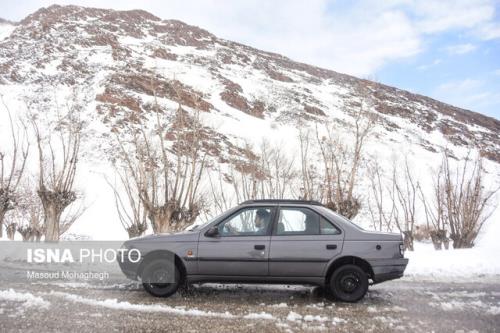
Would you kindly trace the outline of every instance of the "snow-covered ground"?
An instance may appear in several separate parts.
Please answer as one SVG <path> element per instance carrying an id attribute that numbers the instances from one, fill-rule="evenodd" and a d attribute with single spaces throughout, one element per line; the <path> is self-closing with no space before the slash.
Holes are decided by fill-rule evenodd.
<path id="1" fill-rule="evenodd" d="M 498 209 L 495 212 L 485 224 L 477 238 L 475 247 L 468 249 L 452 249 L 451 243 L 449 250 L 435 251 L 431 243 L 415 243 L 415 251 L 406 251 L 405 256 L 410 259 L 405 275 L 414 278 L 433 278 L 438 279 L 455 278 L 463 278 L 468 279 L 490 275 L 500 275 L 500 244 L 499 240 L 500 230 L 500 213 Z"/>
<path id="2" fill-rule="evenodd" d="M 21 307 L 26 308 L 34 307 L 35 308 L 47 308 L 50 306 L 50 302 L 48 302 L 42 298 L 27 292 L 19 292 L 12 289 L 6 290 L 0 290 L 0 301 L 4 301 L 16 302 L 20 303 Z"/>
<path id="3" fill-rule="evenodd" d="M 500 275 L 500 260 L 497 255 L 499 253 L 487 248 L 479 246 L 471 249 L 455 249 L 435 251 L 432 244 L 416 242 L 415 247 L 415 251 L 407 251 L 405 255 L 410 260 L 404 275 L 410 278 L 436 279 L 438 280 L 451 278 L 456 279 L 471 279 L 484 277 L 486 275 Z"/>
<path id="4" fill-rule="evenodd" d="M 467 332 L 495 332 L 500 312 L 500 291 L 498 283 L 484 282 L 473 283 L 425 282 L 399 280 L 372 286 L 364 299 L 358 303 L 352 304 L 330 302 L 312 288 L 287 288 L 273 286 L 253 287 L 242 285 L 231 286 L 214 284 L 195 287 L 189 294 L 163 299 L 150 297 L 140 286 L 125 285 L 121 286 L 49 283 L 27 285 L 20 282 L 6 282 L 0 290 L 0 314 L 2 329 L 8 331 L 17 331 L 27 327 L 43 327 L 45 331 L 80 331 L 83 327 L 90 331 L 126 330 L 149 331 L 166 330 L 170 331 L 223 332 L 289 332 L 318 331 L 367 332 L 408 331 L 412 332 L 453 331 L 460 328 Z"/>

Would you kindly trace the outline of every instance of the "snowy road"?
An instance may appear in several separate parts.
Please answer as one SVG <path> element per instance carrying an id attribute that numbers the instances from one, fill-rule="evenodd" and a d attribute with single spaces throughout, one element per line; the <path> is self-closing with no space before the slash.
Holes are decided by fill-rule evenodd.
<path id="1" fill-rule="evenodd" d="M 298 332 L 302 331 L 371 332 L 405 331 L 410 332 L 500 332 L 500 278 L 486 278 L 482 281 L 462 283 L 424 282 L 407 279 L 372 286 L 366 298 L 358 304 L 332 303 L 324 300 L 317 288 L 276 286 L 243 286 L 211 284 L 197 287 L 188 294 L 180 295 L 167 299 L 152 298 L 137 285 L 129 283 L 123 284 L 59 283 L 55 282 L 31 284 L 4 281 L 0 288 L 0 330 L 8 332 L 28 331 L 37 332 L 68 331 L 88 332 L 103 331 L 108 332 L 117 331 L 220 332 Z"/>

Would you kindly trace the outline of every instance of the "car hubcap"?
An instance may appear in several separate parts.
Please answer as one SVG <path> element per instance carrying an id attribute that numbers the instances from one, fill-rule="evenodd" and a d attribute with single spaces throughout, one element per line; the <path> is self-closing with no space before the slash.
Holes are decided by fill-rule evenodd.
<path id="1" fill-rule="evenodd" d="M 360 284 L 360 277 L 353 273 L 347 273 L 340 278 L 340 286 L 342 291 L 346 293 L 352 293 L 356 291 Z"/>
<path id="2" fill-rule="evenodd" d="M 164 269 L 160 269 L 153 272 L 151 278 L 152 282 L 149 283 L 151 287 L 156 288 L 165 288 L 172 284 L 168 283 L 169 279 L 169 272 Z"/>

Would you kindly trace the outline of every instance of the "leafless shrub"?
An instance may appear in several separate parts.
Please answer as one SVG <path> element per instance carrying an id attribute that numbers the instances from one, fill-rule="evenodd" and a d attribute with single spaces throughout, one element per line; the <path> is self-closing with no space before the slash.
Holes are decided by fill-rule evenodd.
<path id="1" fill-rule="evenodd" d="M 10 110 L 4 101 L 2 96 L 0 95 L 1 102 L 8 115 L 11 139 L 6 151 L 0 149 L 0 239 L 3 234 L 3 225 L 5 216 L 7 212 L 15 208 L 17 199 L 16 193 L 24 172 L 29 150 L 29 143 L 27 139 L 27 134 L 26 127 L 22 121 L 14 121 Z M 15 232 L 15 226 L 9 226 L 8 234 L 13 237 L 12 230 Z"/>
<path id="2" fill-rule="evenodd" d="M 438 191 L 441 194 L 444 208 L 444 217 L 450 229 L 450 238 L 452 239 L 454 248 L 469 248 L 474 246 L 474 242 L 485 221 L 488 219 L 492 212 L 488 212 L 488 206 L 498 189 L 490 190 L 485 189 L 484 182 L 484 172 L 482 159 L 479 155 L 475 158 L 472 158 L 470 152 L 462 163 L 457 163 L 454 169 L 450 164 L 451 157 L 444 151 L 441 167 L 440 177 L 443 177 L 439 184 L 443 187 Z"/>

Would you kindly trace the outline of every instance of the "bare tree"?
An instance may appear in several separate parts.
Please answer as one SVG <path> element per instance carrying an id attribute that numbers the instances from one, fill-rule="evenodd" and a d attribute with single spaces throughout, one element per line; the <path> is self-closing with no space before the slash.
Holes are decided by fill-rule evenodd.
<path id="1" fill-rule="evenodd" d="M 305 200 L 316 200 L 323 201 L 323 186 L 321 176 L 316 165 L 315 160 L 311 157 L 315 155 L 314 148 L 315 148 L 313 139 L 311 139 L 311 134 L 309 129 L 303 127 L 302 124 L 299 124 L 299 136 L 298 136 L 300 151 L 300 183 L 301 185 L 299 198 Z"/>
<path id="2" fill-rule="evenodd" d="M 210 193 L 212 198 L 212 203 L 215 207 L 215 211 L 222 212 L 232 207 L 235 203 L 247 200 L 260 199 L 281 199 L 292 196 L 293 184 L 297 176 L 297 172 L 294 168 L 294 160 L 287 157 L 280 146 L 273 146 L 264 139 L 255 154 L 255 158 L 243 159 L 234 159 L 227 167 L 227 171 L 223 172 L 220 166 L 215 170 L 215 175 L 209 174 Z M 254 156 L 252 147 L 247 143 L 244 150 L 252 152 L 251 156 Z"/>
<path id="3" fill-rule="evenodd" d="M 275 199 L 282 199 L 291 194 L 292 188 L 292 184 L 296 176 L 296 172 L 294 169 L 294 161 L 286 156 L 281 147 L 277 146 L 272 147 L 267 140 L 263 140 L 256 150 L 254 159 L 250 159 L 245 161 L 239 160 L 233 161 L 234 165 L 230 167 L 229 179 L 232 184 L 238 202 L 254 199 L 264 199 L 268 198 Z M 245 148 L 248 151 L 254 151 L 253 147 L 247 144 Z"/>
<path id="4" fill-rule="evenodd" d="M 419 184 L 415 178 L 410 168 L 408 159 L 406 155 L 403 167 L 403 173 L 397 172 L 399 171 L 395 160 L 393 166 L 392 180 L 393 186 L 393 191 L 391 191 L 391 200 L 397 203 L 394 212 L 394 220 L 397 227 L 404 236 L 404 240 L 405 248 L 411 251 L 414 249 L 414 233 L 416 218 L 416 213 L 418 192 L 417 191 Z"/>
<path id="5" fill-rule="evenodd" d="M 206 154 L 202 148 L 202 129 L 198 110 L 191 115 L 179 105 L 171 118 L 166 111 L 161 109 L 156 99 L 153 107 L 156 124 L 155 129 L 151 131 L 141 124 L 139 129 L 133 129 L 133 139 L 127 143 L 117 134 L 117 140 L 121 149 L 120 159 L 130 175 L 138 190 L 140 199 L 151 222 L 154 233 L 160 233 L 181 230 L 193 223 L 203 208 L 203 201 L 200 195 L 200 181 L 205 168 Z"/>
<path id="6" fill-rule="evenodd" d="M 490 191 L 486 190 L 483 183 L 484 171 L 482 163 L 482 159 L 479 154 L 475 159 L 471 159 L 470 152 L 462 163 L 457 163 L 454 169 L 450 166 L 450 155 L 445 151 L 443 157 L 441 168 L 442 180 L 442 188 L 440 191 L 443 201 L 446 219 L 450 229 L 450 238 L 452 239 L 454 248 L 469 248 L 473 246 L 476 238 L 484 223 L 492 213 L 487 211 L 487 207 L 498 188 Z"/>
<path id="7" fill-rule="evenodd" d="M 283 199 L 284 198 L 291 193 L 293 183 L 297 175 L 297 173 L 294 167 L 294 160 L 287 157 L 280 146 L 276 146 L 272 147 L 268 141 L 264 140 L 261 144 L 259 152 L 260 158 L 260 167 L 264 174 L 264 178 L 260 185 L 260 193 L 263 198 Z"/>
<path id="8" fill-rule="evenodd" d="M 390 182 L 390 186 L 387 185 L 388 182 L 384 180 L 380 166 L 377 161 L 374 161 L 369 167 L 370 194 L 368 202 L 368 207 L 373 223 L 374 230 L 392 232 L 393 228 L 396 205 L 395 201 L 386 199 L 390 199 L 390 193 L 395 191 L 395 186 L 394 182 Z"/>
<path id="9" fill-rule="evenodd" d="M 210 205 L 213 211 L 209 211 L 212 216 L 216 214 L 220 214 L 234 206 L 237 202 L 234 201 L 235 197 L 232 186 L 230 176 L 222 171 L 220 164 L 213 172 L 209 172 L 208 174 L 210 194 L 211 198 Z"/>
<path id="10" fill-rule="evenodd" d="M 122 170 L 116 168 L 116 175 L 118 176 L 119 182 L 112 183 L 106 178 L 108 185 L 112 188 L 115 200 L 115 205 L 119 219 L 124 229 L 127 231 L 129 238 L 141 236 L 147 229 L 147 212 L 139 195 L 138 190 L 134 183 L 130 174 L 126 168 Z"/>
<path id="11" fill-rule="evenodd" d="M 231 161 L 232 164 L 229 167 L 229 173 L 227 179 L 231 184 L 233 192 L 237 202 L 241 202 L 260 198 L 264 198 L 262 192 L 263 188 L 262 184 L 264 181 L 266 176 L 261 164 L 259 156 L 253 153 L 253 148 L 250 144 L 246 143 L 244 149 L 247 152 L 246 157 L 236 158 Z"/>
<path id="12" fill-rule="evenodd" d="M 82 124 L 78 117 L 77 112 L 68 106 L 68 113 L 58 119 L 51 131 L 46 137 L 43 136 L 36 116 L 31 116 L 31 122 L 35 135 L 38 149 L 39 163 L 38 194 L 43 205 L 45 233 L 45 241 L 58 241 L 61 234 L 61 217 L 66 208 L 70 205 L 77 199 L 77 195 L 73 188 L 77 169 L 81 138 Z M 75 221 L 66 221 L 65 225 Z"/>
<path id="13" fill-rule="evenodd" d="M 353 194 L 358 181 L 358 176 L 361 163 L 363 156 L 363 149 L 365 141 L 374 125 L 374 116 L 366 112 L 363 107 L 363 102 L 354 116 L 354 127 L 353 136 L 348 142 L 344 142 L 337 134 L 336 128 L 333 123 L 324 125 L 325 133 L 323 136 L 316 124 L 316 139 L 320 152 L 321 161 L 323 165 L 323 192 L 321 197 L 327 207 L 349 218 L 356 216 L 361 206 L 358 198 Z"/>
<path id="14" fill-rule="evenodd" d="M 430 195 L 426 195 L 420 185 L 418 188 L 420 199 L 423 205 L 426 219 L 426 224 L 427 230 L 430 230 L 429 234 L 432 242 L 436 250 L 441 250 L 444 244 L 445 249 L 448 249 L 449 245 L 449 240 L 447 236 L 447 220 L 445 215 L 443 177 L 443 170 L 441 167 L 434 178 L 432 192 Z"/>
<path id="15" fill-rule="evenodd" d="M 59 230 L 59 236 L 61 236 L 68 231 L 73 224 L 84 214 L 88 207 L 82 203 L 81 202 L 78 206 L 74 203 L 67 208 L 62 215 L 61 218 Z"/>
<path id="16" fill-rule="evenodd" d="M 26 127 L 22 121 L 14 121 L 11 113 L 7 105 L 0 94 L 0 98 L 8 116 L 9 122 L 11 140 L 8 147 L 9 151 L 0 150 L 0 239 L 3 235 L 3 225 L 5 216 L 8 211 L 14 209 L 16 205 L 16 191 L 22 178 L 25 168 L 29 150 L 29 145 L 26 133 Z M 9 233 L 12 237 L 12 225 L 9 229 Z"/>

